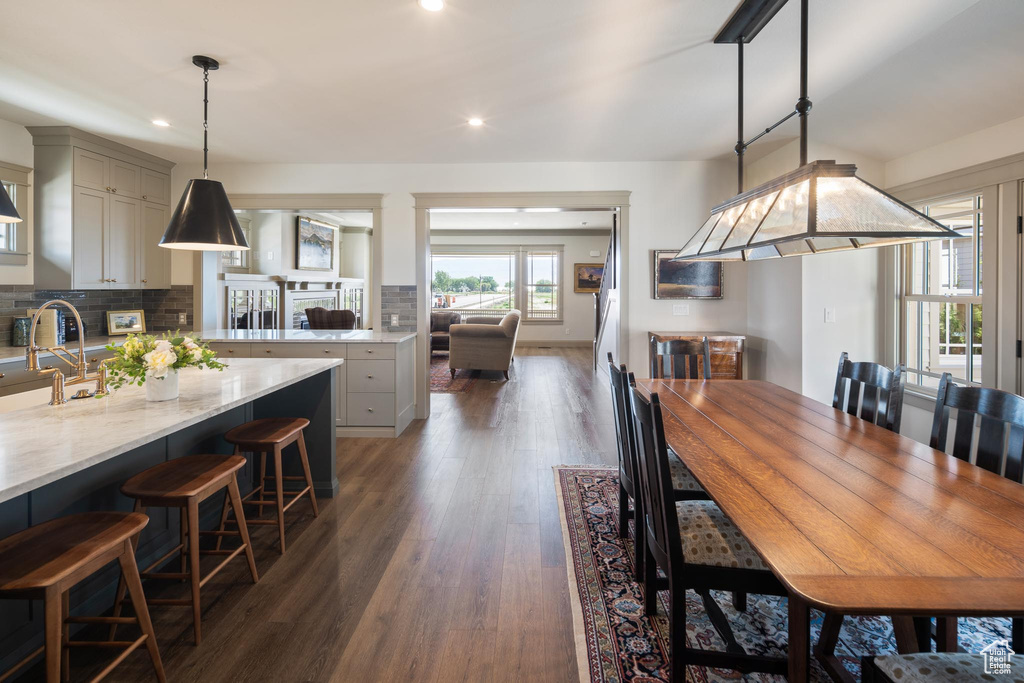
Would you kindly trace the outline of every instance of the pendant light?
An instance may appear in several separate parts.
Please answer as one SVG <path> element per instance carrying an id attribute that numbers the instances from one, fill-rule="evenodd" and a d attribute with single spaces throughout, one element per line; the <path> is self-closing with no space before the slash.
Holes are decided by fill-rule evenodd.
<path id="1" fill-rule="evenodd" d="M 17 223 L 23 220 L 18 213 L 15 205 L 5 188 L 0 183 L 0 223 Z"/>
<path id="2" fill-rule="evenodd" d="M 743 140 L 743 48 L 778 11 L 787 0 L 745 0 L 715 38 L 715 43 L 736 43 L 738 50 L 738 139 L 735 149 L 738 159 L 739 194 L 712 209 L 710 216 L 672 260 L 756 260 L 897 244 L 925 239 L 956 238 L 959 234 L 856 176 L 856 166 L 828 160 L 807 162 L 807 117 L 811 107 L 807 92 L 808 0 L 801 0 L 800 97 L 793 111 L 749 141 Z M 800 167 L 748 191 L 743 192 L 743 155 L 748 145 L 770 132 L 793 116 L 800 116 Z"/>
<path id="3" fill-rule="evenodd" d="M 204 93 L 204 112 L 203 116 L 204 138 L 203 157 L 204 169 L 203 178 L 189 181 L 160 242 L 161 247 L 175 249 L 199 251 L 236 251 L 249 249 L 248 245 L 222 184 L 208 178 L 208 92 L 209 72 L 219 68 L 219 62 L 209 57 L 196 55 L 192 59 L 193 64 L 203 69 Z"/>

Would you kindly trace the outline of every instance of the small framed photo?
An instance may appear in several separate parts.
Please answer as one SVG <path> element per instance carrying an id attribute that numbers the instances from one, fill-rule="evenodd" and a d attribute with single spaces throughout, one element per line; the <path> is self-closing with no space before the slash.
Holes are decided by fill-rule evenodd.
<path id="1" fill-rule="evenodd" d="M 602 281 L 604 268 L 604 264 L 596 263 L 576 263 L 574 266 L 574 293 L 599 293 Z"/>
<path id="2" fill-rule="evenodd" d="M 723 263 L 719 261 L 672 261 L 679 250 L 658 250 L 654 252 L 653 275 L 653 299 L 721 299 L 723 295 Z"/>
<path id="3" fill-rule="evenodd" d="M 108 336 L 124 335 L 138 333 L 146 333 L 145 315 L 143 310 L 125 310 L 123 311 L 107 311 L 107 322 Z"/>

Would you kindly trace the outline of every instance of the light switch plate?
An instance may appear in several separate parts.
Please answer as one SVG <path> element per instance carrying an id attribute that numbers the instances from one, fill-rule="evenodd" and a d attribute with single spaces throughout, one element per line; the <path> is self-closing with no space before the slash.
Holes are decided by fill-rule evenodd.
<path id="1" fill-rule="evenodd" d="M 673 304 L 672 311 L 674 316 L 689 316 L 689 304 Z"/>
<path id="2" fill-rule="evenodd" d="M 391 314 L 391 326 L 398 326 L 399 324 L 399 315 L 397 314 Z"/>
<path id="3" fill-rule="evenodd" d="M 272 251 L 267 251 L 266 256 L 266 260 L 269 261 L 273 261 L 274 257 L 274 252 Z"/>
<path id="4" fill-rule="evenodd" d="M 825 307 L 824 312 L 824 322 L 828 324 L 835 323 L 836 321 L 836 312 L 835 307 Z"/>
<path id="5" fill-rule="evenodd" d="M 589 253 L 590 257 L 600 257 L 601 251 L 599 250 L 591 250 Z"/>

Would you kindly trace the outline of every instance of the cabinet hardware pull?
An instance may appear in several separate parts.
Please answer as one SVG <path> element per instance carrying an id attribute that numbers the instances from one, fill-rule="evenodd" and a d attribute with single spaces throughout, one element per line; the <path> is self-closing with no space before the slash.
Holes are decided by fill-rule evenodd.
<path id="1" fill-rule="evenodd" d="M 264 351 L 268 354 L 272 353 L 271 352 L 271 350 L 269 349 L 267 349 Z"/>
<path id="2" fill-rule="evenodd" d="M 89 358 L 89 363 L 94 363 L 99 359 L 97 358 L 91 358 L 90 360 Z"/>
<path id="3" fill-rule="evenodd" d="M 233 353 L 233 349 L 228 349 L 227 352 L 230 353 L 228 354 Z"/>
<path id="4" fill-rule="evenodd" d="M 148 281 L 147 279 L 143 279 L 140 281 L 144 284 L 148 283 Z"/>
<path id="5" fill-rule="evenodd" d="M 142 197 L 145 201 L 147 199 L 147 195 L 142 195 Z"/>
<path id="6" fill-rule="evenodd" d="M 116 193 L 117 192 L 116 188 L 112 188 L 111 191 L 112 193 Z"/>
<path id="7" fill-rule="evenodd" d="M 369 350 L 368 348 L 367 352 L 368 354 L 372 354 L 373 352 L 373 350 Z"/>
<path id="8" fill-rule="evenodd" d="M 368 408 L 368 412 L 374 412 L 373 408 Z"/>
<path id="9" fill-rule="evenodd" d="M 54 368 L 50 365 L 48 365 L 43 368 L 45 370 L 49 370 Z"/>
<path id="10" fill-rule="evenodd" d="M 110 192 L 111 191 L 111 187 L 107 186 L 106 189 L 106 191 Z"/>
<path id="11" fill-rule="evenodd" d="M 367 377 L 368 379 L 372 379 L 373 377 L 373 375 L 372 374 L 368 374 Z"/>
<path id="12" fill-rule="evenodd" d="M 2 379 L 6 376 L 5 373 L 0 373 L 0 379 Z"/>
<path id="13" fill-rule="evenodd" d="M 110 280 L 112 281 L 110 282 L 117 282 L 117 279 L 115 278 Z"/>
<path id="14" fill-rule="evenodd" d="M 329 349 L 324 349 L 324 353 L 330 354 L 328 353 L 330 353 Z"/>

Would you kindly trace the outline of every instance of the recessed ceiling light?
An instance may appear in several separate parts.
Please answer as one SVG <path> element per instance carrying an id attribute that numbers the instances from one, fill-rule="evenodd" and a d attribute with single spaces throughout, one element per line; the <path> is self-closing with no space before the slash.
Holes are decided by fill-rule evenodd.
<path id="1" fill-rule="evenodd" d="M 164 120 L 160 119 L 152 120 L 152 124 L 157 126 L 160 127 L 170 127 L 170 123 Z"/>
<path id="2" fill-rule="evenodd" d="M 420 6 L 427 11 L 436 12 L 442 10 L 445 5 L 444 0 L 418 0 Z"/>
<path id="3" fill-rule="evenodd" d="M 476 117 L 468 119 L 467 123 L 471 126 L 478 127 L 482 126 L 484 122 L 482 118 Z"/>

